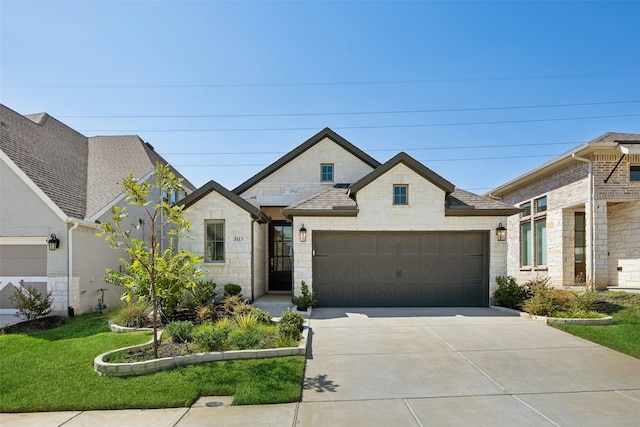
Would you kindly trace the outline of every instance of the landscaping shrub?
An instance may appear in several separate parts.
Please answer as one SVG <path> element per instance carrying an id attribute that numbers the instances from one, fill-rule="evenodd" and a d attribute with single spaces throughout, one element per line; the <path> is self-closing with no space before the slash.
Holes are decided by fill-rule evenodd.
<path id="1" fill-rule="evenodd" d="M 224 286 L 225 295 L 228 296 L 232 296 L 241 295 L 242 290 L 240 285 L 229 283 Z"/>
<path id="2" fill-rule="evenodd" d="M 216 283 L 205 280 L 199 280 L 192 286 L 183 289 L 182 298 L 179 305 L 183 308 L 190 310 L 195 310 L 200 307 L 209 305 L 213 303 L 217 294 L 215 293 Z"/>
<path id="3" fill-rule="evenodd" d="M 138 328 L 145 327 L 149 322 L 149 317 L 150 309 L 148 305 L 143 303 L 125 303 L 114 308 L 111 312 L 111 317 L 114 322 L 115 323 L 120 326 Z"/>
<path id="4" fill-rule="evenodd" d="M 254 329 L 234 329 L 229 335 L 229 339 L 231 348 L 236 348 L 240 350 L 249 349 L 254 349 L 261 348 L 260 343 L 264 340 L 265 336 L 264 332 L 260 329 Z"/>
<path id="5" fill-rule="evenodd" d="M 498 288 L 494 293 L 494 297 L 499 304 L 510 308 L 519 309 L 527 297 L 527 289 L 523 286 L 518 285 L 515 278 L 511 276 L 499 276 L 495 278 Z"/>
<path id="6" fill-rule="evenodd" d="M 195 318 L 197 323 L 214 322 L 218 317 L 217 311 L 215 305 L 206 305 L 204 306 L 200 306 L 195 309 Z"/>
<path id="7" fill-rule="evenodd" d="M 169 323 L 165 326 L 163 334 L 165 338 L 169 339 L 175 343 L 184 343 L 192 341 L 193 323 L 186 321 L 175 321 Z"/>
<path id="8" fill-rule="evenodd" d="M 298 313 L 290 310 L 290 308 L 286 308 L 288 309 L 283 313 L 277 326 L 277 332 L 279 336 L 286 337 L 290 338 L 296 341 L 300 340 L 301 331 L 303 330 L 304 320 Z"/>
<path id="9" fill-rule="evenodd" d="M 309 290 L 309 288 L 305 281 L 301 281 L 301 296 L 297 297 L 294 297 L 294 302 L 300 309 L 305 310 L 309 307 L 314 307 L 316 303 L 315 294 Z"/>
<path id="10" fill-rule="evenodd" d="M 193 336 L 193 342 L 197 347 L 203 351 L 222 351 L 228 348 L 228 339 L 231 329 L 232 328 L 221 326 L 216 326 L 210 325 L 210 327 L 199 330 Z"/>
<path id="11" fill-rule="evenodd" d="M 254 310 L 254 307 L 249 304 L 244 299 L 240 294 L 226 297 L 223 303 L 223 311 L 225 316 L 230 317 L 241 314 L 250 312 Z"/>
<path id="12" fill-rule="evenodd" d="M 259 323 L 257 318 L 251 311 L 246 313 L 241 313 L 234 316 L 234 320 L 238 328 L 242 330 L 255 330 Z"/>
<path id="13" fill-rule="evenodd" d="M 271 324 L 273 319 L 270 313 L 264 311 L 258 308 L 254 308 L 253 313 L 257 319 L 260 324 L 270 325 Z"/>
<path id="14" fill-rule="evenodd" d="M 556 296 L 556 290 L 548 286 L 548 279 L 544 280 L 535 280 L 530 282 L 526 285 L 530 290 L 532 296 L 523 303 L 523 309 L 530 314 L 544 316 L 549 316 L 561 307 Z"/>
<path id="15" fill-rule="evenodd" d="M 17 289 L 9 298 L 9 300 L 18 311 L 15 315 L 28 321 L 43 317 L 50 313 L 52 310 L 52 291 L 44 295 L 34 287 L 27 285 L 23 290 Z"/>

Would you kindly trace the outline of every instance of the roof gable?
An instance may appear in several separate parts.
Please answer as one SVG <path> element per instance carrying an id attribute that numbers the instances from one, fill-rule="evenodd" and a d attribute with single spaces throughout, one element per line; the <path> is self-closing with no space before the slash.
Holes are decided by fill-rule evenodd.
<path id="1" fill-rule="evenodd" d="M 268 217 L 261 210 L 242 198 L 228 190 L 220 184 L 212 180 L 210 181 L 179 202 L 184 205 L 185 209 L 191 206 L 212 192 L 216 192 L 237 205 L 249 213 L 253 218 L 262 223 L 268 221 Z"/>
<path id="2" fill-rule="evenodd" d="M 329 128 L 325 128 L 291 151 L 231 191 L 236 194 L 241 194 L 265 178 L 273 173 L 299 156 L 321 141 L 327 138 L 329 139 L 366 164 L 374 168 L 380 167 L 380 163 L 376 160 L 352 144 Z"/>
<path id="3" fill-rule="evenodd" d="M 396 166 L 401 163 L 405 165 L 422 177 L 441 189 L 448 194 L 453 192 L 455 188 L 453 184 L 443 178 L 404 152 L 401 152 L 355 183 L 350 186 L 350 193 L 353 197 L 360 190 Z"/>

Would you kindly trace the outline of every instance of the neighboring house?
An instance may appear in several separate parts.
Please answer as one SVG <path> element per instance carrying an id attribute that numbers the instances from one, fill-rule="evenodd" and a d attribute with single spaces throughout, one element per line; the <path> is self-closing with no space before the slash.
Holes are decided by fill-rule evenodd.
<path id="1" fill-rule="evenodd" d="M 547 278 L 556 286 L 571 286 L 577 281 L 588 281 L 601 290 L 609 286 L 640 288 L 640 134 L 607 133 L 489 192 L 487 196 L 521 208 L 522 212 L 508 218 L 508 274 L 522 282 Z"/>
<path id="2" fill-rule="evenodd" d="M 125 205 L 121 186 L 122 178 L 130 173 L 144 181 L 153 174 L 156 162 L 166 163 L 149 145 L 136 136 L 101 136 L 88 138 L 45 113 L 24 116 L 0 104 L 0 314 L 15 314 L 9 298 L 21 284 L 33 286 L 43 292 L 53 291 L 54 314 L 81 313 L 93 311 L 102 295 L 101 289 L 109 289 L 104 293 L 105 301 L 110 304 L 118 303 L 122 289 L 103 283 L 106 268 L 118 269 L 123 252 L 110 247 L 104 238 L 95 235 L 100 229 L 100 222 L 110 222 L 110 208 L 116 204 Z M 134 227 L 144 217 L 129 205 L 127 209 Z M 60 242 L 49 249 L 48 243 L 55 237 Z M 195 188 L 185 180 L 185 187 L 190 193 Z M 132 227 L 134 233 L 141 231 Z M 170 195 L 179 198 L 185 195 Z"/>
<path id="3" fill-rule="evenodd" d="M 506 242 L 496 240 L 496 229 L 519 209 L 485 197 L 461 190 L 405 153 L 400 153 L 385 163 L 380 163 L 329 129 L 324 129 L 231 192 L 212 180 L 183 200 L 193 226 L 190 238 L 179 240 L 182 248 L 204 257 L 203 267 L 207 277 L 221 286 L 227 283 L 237 283 L 242 287 L 244 295 L 254 300 L 268 293 L 299 294 L 301 283 L 305 281 L 316 294 L 319 306 L 487 306 L 498 275 L 506 275 Z"/>

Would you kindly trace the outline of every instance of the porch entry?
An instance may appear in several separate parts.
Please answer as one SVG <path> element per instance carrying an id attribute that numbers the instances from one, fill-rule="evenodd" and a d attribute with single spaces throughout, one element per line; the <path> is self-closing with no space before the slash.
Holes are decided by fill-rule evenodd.
<path id="1" fill-rule="evenodd" d="M 293 245 L 292 238 L 292 225 L 285 221 L 272 221 L 269 226 L 269 291 L 292 291 L 292 286 Z"/>

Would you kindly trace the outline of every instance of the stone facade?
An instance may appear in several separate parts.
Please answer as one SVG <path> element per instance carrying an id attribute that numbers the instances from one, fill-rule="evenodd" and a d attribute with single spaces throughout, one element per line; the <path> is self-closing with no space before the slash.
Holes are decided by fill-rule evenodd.
<path id="1" fill-rule="evenodd" d="M 630 166 L 640 164 L 640 155 L 634 154 L 624 156 L 609 145 L 601 149 L 594 148 L 586 156 L 587 162 L 567 157 L 560 167 L 550 163 L 544 173 L 536 170 L 536 179 L 528 179 L 526 175 L 520 178 L 522 185 L 514 184 L 498 195 L 503 202 L 517 206 L 547 196 L 546 227 L 547 263 L 543 265 L 521 266 L 520 226 L 523 221 L 522 215 L 512 215 L 507 219 L 508 239 L 507 271 L 509 275 L 513 276 L 521 283 L 537 279 L 549 279 L 554 286 L 566 286 L 575 284 L 575 212 L 584 213 L 586 225 L 586 279 L 600 289 L 610 286 L 637 287 L 640 267 L 640 224 L 639 216 L 640 182 L 630 182 Z"/>

